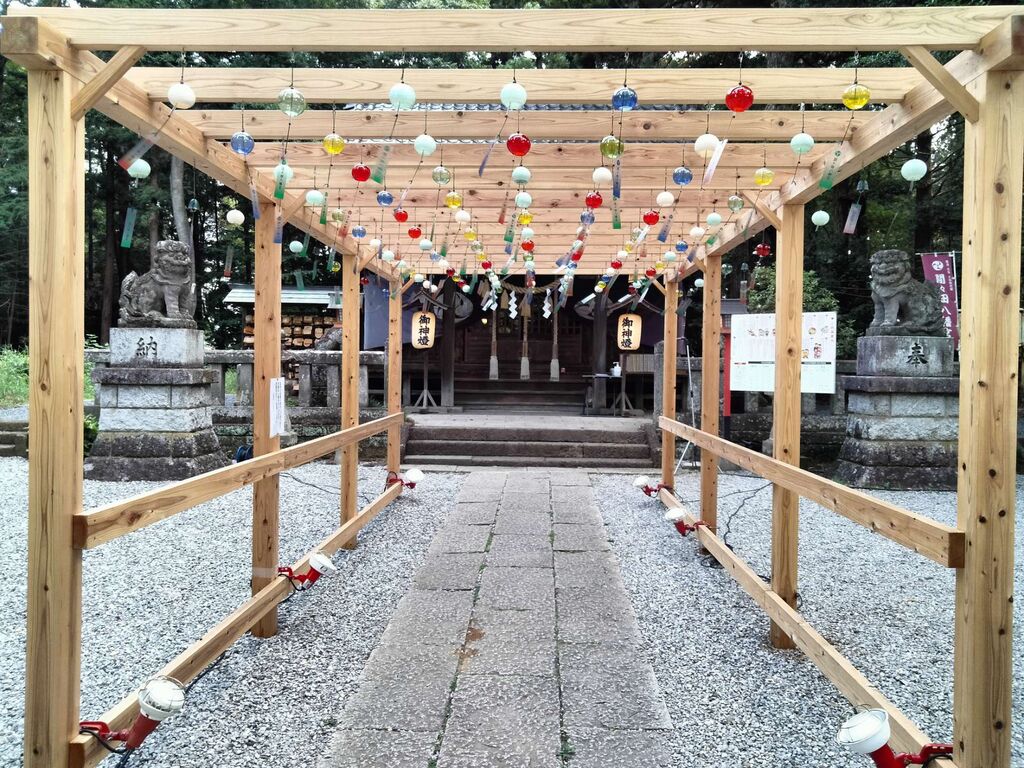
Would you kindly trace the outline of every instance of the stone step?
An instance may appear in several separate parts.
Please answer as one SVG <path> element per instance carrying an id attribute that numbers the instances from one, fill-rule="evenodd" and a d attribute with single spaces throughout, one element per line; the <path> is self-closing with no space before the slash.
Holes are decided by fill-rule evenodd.
<path id="1" fill-rule="evenodd" d="M 11 445 L 15 447 L 24 454 L 27 450 L 28 446 L 28 433 L 25 431 L 14 431 L 0 430 L 0 444 Z"/>
<path id="2" fill-rule="evenodd" d="M 582 458 L 630 458 L 645 459 L 649 464 L 651 456 L 648 445 L 636 443 L 628 444 L 607 442 L 601 443 L 505 440 L 500 441 L 478 440 L 463 440 L 411 439 L 406 450 L 411 454 L 439 456 L 450 455 L 499 455 L 505 457 L 556 457 L 560 456 Z"/>
<path id="3" fill-rule="evenodd" d="M 626 468 L 651 469 L 652 461 L 648 458 L 643 459 L 631 458 L 608 458 L 538 457 L 470 455 L 472 456 L 407 455 L 402 462 L 408 466 L 427 465 L 484 466 L 595 468 Z"/>
<path id="4" fill-rule="evenodd" d="M 414 423 L 410 426 L 409 440 L 482 441 L 493 443 L 506 443 L 510 441 L 594 443 L 638 444 L 647 446 L 647 438 L 645 433 L 639 430 L 582 429 L 572 428 L 518 426 L 514 424 L 498 429 L 492 427 L 452 426 L 421 426 Z M 415 415 L 410 418 L 415 422 Z"/>
<path id="5" fill-rule="evenodd" d="M 25 453 L 21 451 L 14 445 L 0 443 L 0 457 L 24 457 Z"/>

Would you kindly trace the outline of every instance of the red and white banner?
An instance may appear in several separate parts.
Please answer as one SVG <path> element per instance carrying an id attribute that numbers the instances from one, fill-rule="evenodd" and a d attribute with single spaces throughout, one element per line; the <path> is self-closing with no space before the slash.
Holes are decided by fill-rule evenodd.
<path id="1" fill-rule="evenodd" d="M 959 350 L 958 305 L 958 299 L 954 253 L 920 253 L 925 280 L 938 286 L 944 326 L 947 336 L 953 339 L 955 349 Z"/>

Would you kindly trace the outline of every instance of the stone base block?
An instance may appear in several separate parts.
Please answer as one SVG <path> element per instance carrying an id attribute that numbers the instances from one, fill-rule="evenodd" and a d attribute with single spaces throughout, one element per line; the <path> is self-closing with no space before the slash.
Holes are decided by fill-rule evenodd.
<path id="1" fill-rule="evenodd" d="M 115 367 L 202 367 L 204 363 L 204 336 L 200 330 L 189 328 L 110 328 L 110 366 Z"/>
<path id="2" fill-rule="evenodd" d="M 202 431 L 186 433 L 164 432 L 103 432 L 97 437 L 85 465 L 85 478 L 93 480 L 116 481 L 170 481 L 186 479 L 227 465 L 229 459 L 222 453 L 217 437 L 210 428 Z"/>
<path id="3" fill-rule="evenodd" d="M 936 377 L 954 375 L 953 340 L 945 337 L 905 336 L 866 336 L 858 339 L 856 372 L 858 376 Z"/>
<path id="4" fill-rule="evenodd" d="M 100 415 L 100 432 L 177 432 L 182 433 L 193 432 L 204 429 L 210 429 L 212 425 L 210 408 L 205 406 L 193 408 L 155 407 L 151 408 L 129 408 L 115 407 L 102 409 Z"/>
<path id="5" fill-rule="evenodd" d="M 955 469 L 957 456 L 957 441 L 878 441 L 862 440 L 849 437 L 844 441 L 839 457 L 841 461 L 867 466 L 893 466 L 914 468 L 921 467 L 945 467 Z"/>
<path id="6" fill-rule="evenodd" d="M 956 467 L 887 466 L 865 466 L 840 459 L 833 479 L 848 486 L 859 488 L 891 490 L 955 490 L 957 479 Z"/>

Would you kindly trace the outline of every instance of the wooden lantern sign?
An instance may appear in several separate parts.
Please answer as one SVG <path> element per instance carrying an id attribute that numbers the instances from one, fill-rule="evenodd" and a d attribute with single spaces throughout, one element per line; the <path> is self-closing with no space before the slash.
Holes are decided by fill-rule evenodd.
<path id="1" fill-rule="evenodd" d="M 425 349 L 432 348 L 434 344 L 436 319 L 433 313 L 425 311 L 420 311 L 413 314 L 412 319 L 412 344 L 415 349 Z"/>
<path id="2" fill-rule="evenodd" d="M 622 351 L 634 351 L 639 349 L 640 345 L 642 326 L 642 318 L 639 314 L 631 313 L 620 315 L 618 322 L 617 331 L 617 339 L 618 349 Z"/>

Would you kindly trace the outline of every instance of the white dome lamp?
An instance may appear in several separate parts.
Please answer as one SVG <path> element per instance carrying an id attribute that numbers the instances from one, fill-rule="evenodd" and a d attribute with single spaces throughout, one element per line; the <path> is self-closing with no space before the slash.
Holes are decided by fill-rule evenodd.
<path id="1" fill-rule="evenodd" d="M 648 476 L 637 476 L 633 482 L 633 486 L 640 489 L 643 493 L 649 497 L 655 497 L 663 489 L 672 489 L 660 482 L 654 483 Z"/>
<path id="2" fill-rule="evenodd" d="M 308 565 L 308 570 L 304 573 L 296 575 L 291 567 L 282 566 L 278 568 L 278 574 L 287 577 L 291 582 L 296 591 L 302 591 L 311 587 L 318 581 L 320 577 L 329 571 L 337 571 L 337 568 L 327 555 L 321 552 L 316 552 L 309 556 Z"/>
<path id="3" fill-rule="evenodd" d="M 902 768 L 909 765 L 925 765 L 935 758 L 952 755 L 954 745 L 933 743 L 924 745 L 919 754 L 895 753 L 888 744 L 891 734 L 891 728 L 888 715 L 883 709 L 869 709 L 858 713 L 846 720 L 840 728 L 837 737 L 837 743 L 849 748 L 852 752 L 869 756 L 877 768 Z"/>
<path id="4" fill-rule="evenodd" d="M 98 721 L 88 721 L 80 724 L 81 731 L 95 736 L 103 742 L 119 742 L 123 744 L 123 748 L 115 750 L 123 754 L 132 752 L 138 748 L 160 723 L 178 713 L 183 709 L 185 698 L 185 688 L 176 680 L 167 676 L 160 675 L 149 678 L 137 692 L 140 713 L 129 728 L 117 731 L 111 731 L 107 723 Z"/>
<path id="5" fill-rule="evenodd" d="M 386 489 L 394 485 L 401 485 L 402 488 L 415 489 L 416 485 L 425 479 L 425 473 L 416 467 L 407 469 L 403 475 L 393 471 L 389 471 L 385 484 Z"/>

